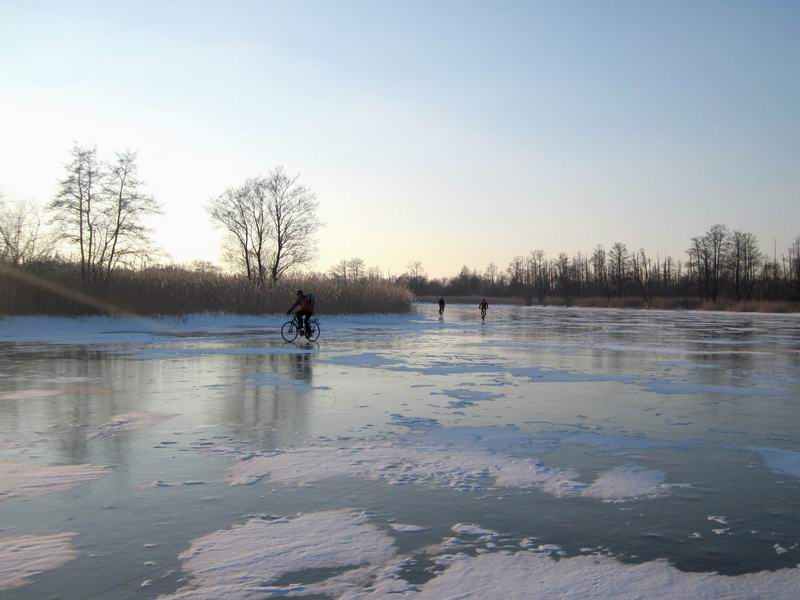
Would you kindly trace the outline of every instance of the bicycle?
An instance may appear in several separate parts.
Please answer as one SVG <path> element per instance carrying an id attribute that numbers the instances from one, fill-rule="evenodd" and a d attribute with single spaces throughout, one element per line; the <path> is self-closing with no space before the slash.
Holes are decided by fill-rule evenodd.
<path id="1" fill-rule="evenodd" d="M 302 324 L 298 322 L 298 319 L 294 318 L 283 324 L 281 328 L 281 335 L 285 342 L 293 342 L 299 335 L 303 335 L 308 340 L 313 342 L 319 338 L 320 332 L 320 328 L 319 321 L 313 316 L 309 321 L 309 326 L 310 330 L 306 336 Z"/>

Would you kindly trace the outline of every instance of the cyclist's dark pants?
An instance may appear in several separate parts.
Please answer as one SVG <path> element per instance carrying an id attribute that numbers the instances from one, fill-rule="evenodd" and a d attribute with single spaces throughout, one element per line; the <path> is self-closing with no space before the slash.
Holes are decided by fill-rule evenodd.
<path id="1" fill-rule="evenodd" d="M 297 322 L 303 325 L 303 329 L 307 336 L 310 329 L 310 319 L 313 313 L 304 311 L 297 311 L 295 315 Z"/>

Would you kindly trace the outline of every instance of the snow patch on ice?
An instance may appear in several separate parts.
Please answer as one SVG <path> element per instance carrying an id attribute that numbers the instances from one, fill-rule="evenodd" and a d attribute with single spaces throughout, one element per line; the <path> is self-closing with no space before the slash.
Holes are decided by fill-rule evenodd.
<path id="1" fill-rule="evenodd" d="M 391 485 L 414 483 L 426 483 L 466 490 L 479 488 L 484 477 L 493 478 L 497 486 L 525 488 L 537 487 L 557 496 L 573 494 L 585 485 L 573 480 L 577 475 L 571 471 L 548 468 L 535 459 L 503 456 L 476 450 L 471 451 L 438 447 L 385 443 L 375 443 L 343 448 L 312 446 L 287 450 L 281 453 L 239 460 L 229 471 L 230 485 L 248 485 L 266 478 L 275 483 L 300 484 L 340 477 L 361 478 L 384 481 Z"/>
<path id="2" fill-rule="evenodd" d="M 502 553 L 479 554 L 473 557 L 462 554 L 451 556 L 446 570 L 420 587 L 417 593 L 408 593 L 402 597 L 418 600 L 439 600 L 443 598 L 473 599 L 502 598 L 509 600 L 529 600 L 534 589 L 536 598 L 581 598 L 585 600 L 625 600 L 687 598 L 710 600 L 718 598 L 769 598 L 775 600 L 789 600 L 797 597 L 798 569 L 785 569 L 773 572 L 766 571 L 736 576 L 725 576 L 714 573 L 682 572 L 663 559 L 634 565 L 622 563 L 612 557 L 602 555 L 580 556 L 555 560 L 546 553 L 533 553 L 526 551 L 514 554 Z M 349 597 L 355 599 L 375 598 L 366 591 Z"/>
<path id="3" fill-rule="evenodd" d="M 647 470 L 637 466 L 627 465 L 611 469 L 603 473 L 586 489 L 581 493 L 585 496 L 601 499 L 605 502 L 622 502 L 635 499 L 660 497 L 669 495 L 673 485 L 664 483 L 665 476 L 663 472 L 655 470 Z"/>
<path id="4" fill-rule="evenodd" d="M 155 425 L 165 420 L 178 416 L 170 413 L 152 412 L 132 412 L 112 417 L 111 421 L 96 428 L 87 438 L 92 439 L 108 437 L 116 434 L 122 431 L 129 431 L 136 430 Z"/>
<path id="5" fill-rule="evenodd" d="M 0 401 L 5 400 L 33 400 L 52 397 L 62 394 L 62 390 L 46 389 L 27 389 L 23 390 L 15 390 L 0 392 Z"/>
<path id="6" fill-rule="evenodd" d="M 289 574 L 311 569 L 351 567 L 385 563 L 396 555 L 392 537 L 369 522 L 364 514 L 339 510 L 304 514 L 292 519 L 253 519 L 229 529 L 214 532 L 193 541 L 189 549 L 180 555 L 184 570 L 190 575 L 190 585 L 169 596 L 160 596 L 161 600 L 226 598 L 232 600 L 270 597 L 303 590 L 302 583 L 277 587 L 269 585 Z"/>
<path id="7" fill-rule="evenodd" d="M 483 528 L 475 524 L 457 523 L 450 528 L 454 533 L 462 535 L 485 536 L 494 537 L 498 535 L 495 531 Z"/>
<path id="8" fill-rule="evenodd" d="M 394 531 L 406 533 L 407 532 L 416 532 L 425 531 L 429 528 L 410 524 L 390 523 L 390 526 Z"/>
<path id="9" fill-rule="evenodd" d="M 17 497 L 31 497 L 65 490 L 79 483 L 98 479 L 111 471 L 107 467 L 88 464 L 76 465 L 41 465 L 0 461 L 0 500 Z"/>
<path id="10" fill-rule="evenodd" d="M 31 583 L 30 578 L 38 574 L 58 568 L 77 557 L 78 553 L 73 547 L 71 541 L 76 534 L 71 532 L 66 532 L 57 534 L 37 536 L 26 536 L 0 537 L 0 591 L 20 587 Z"/>
<path id="11" fill-rule="evenodd" d="M 786 474 L 796 477 L 800 477 L 800 452 L 778 448 L 770 447 L 753 447 L 747 449 L 761 455 L 770 470 L 774 472 Z"/>

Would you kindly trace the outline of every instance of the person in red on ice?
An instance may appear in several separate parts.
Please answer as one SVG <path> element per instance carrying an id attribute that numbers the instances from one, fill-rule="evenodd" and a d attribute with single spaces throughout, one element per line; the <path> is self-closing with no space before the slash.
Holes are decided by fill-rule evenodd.
<path id="1" fill-rule="evenodd" d="M 296 294 L 296 301 L 286 313 L 291 314 L 296 308 L 298 309 L 295 313 L 295 318 L 298 324 L 302 326 L 304 336 L 309 336 L 310 328 L 309 321 L 314 312 L 314 301 L 313 294 L 304 294 L 302 290 L 298 290 Z"/>

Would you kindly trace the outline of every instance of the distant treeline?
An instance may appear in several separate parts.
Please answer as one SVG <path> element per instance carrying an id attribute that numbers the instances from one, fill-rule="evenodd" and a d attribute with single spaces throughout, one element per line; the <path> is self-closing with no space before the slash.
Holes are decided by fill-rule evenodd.
<path id="1" fill-rule="evenodd" d="M 482 273 L 464 266 L 459 274 L 451 278 L 428 279 L 420 262 L 408 263 L 408 273 L 401 278 L 417 296 L 486 296 L 523 298 L 526 304 L 540 303 L 621 306 L 629 305 L 696 308 L 718 305 L 723 308 L 739 302 L 744 309 L 759 310 L 757 303 L 800 301 L 800 237 L 780 255 L 775 250 L 771 256 L 762 250 L 755 235 L 737 230 L 732 231 L 723 225 L 714 225 L 704 234 L 691 239 L 685 260 L 649 254 L 643 249 L 631 252 L 624 243 L 615 243 L 609 250 L 598 245 L 591 254 L 547 256 L 543 250 L 535 250 L 527 256 L 515 256 L 504 270 L 491 263 Z"/>
<path id="2" fill-rule="evenodd" d="M 75 146 L 43 218 L 35 204 L 25 201 L 7 201 L 0 193 L 0 314 L 127 312 L 146 314 L 180 314 L 199 311 L 268 312 L 280 310 L 293 288 L 302 287 L 315 292 L 326 312 L 386 312 L 408 309 L 412 296 L 492 297 L 539 304 L 705 308 L 736 308 L 746 310 L 797 310 L 800 299 L 800 237 L 785 251 L 764 252 L 754 234 L 717 225 L 691 239 L 683 259 L 630 249 L 623 243 L 597 247 L 589 254 L 547 256 L 541 249 L 512 259 L 505 269 L 490 263 L 482 273 L 464 266 L 454 278 L 428 279 L 421 262 L 409 262 L 408 272 L 398 277 L 386 277 L 357 257 L 335 264 L 326 275 L 299 276 L 315 259 L 318 203 L 315 193 L 280 167 L 238 183 L 210 199 L 206 208 L 210 221 L 224 231 L 224 256 L 233 275 L 199 262 L 191 267 L 157 266 L 161 253 L 153 243 L 145 219 L 160 212 L 160 205 L 145 189 L 134 152 L 117 153 L 111 160 L 101 160 L 95 147 Z"/>
<path id="3" fill-rule="evenodd" d="M 246 314 L 279 313 L 286 311 L 293 302 L 298 288 L 315 294 L 317 312 L 325 314 L 387 312 L 405 312 L 411 308 L 412 295 L 407 288 L 384 279 L 364 278 L 354 281 L 341 281 L 325 275 L 309 275 L 301 277 L 284 277 L 271 286 L 255 286 L 245 277 L 223 273 L 201 264 L 194 269 L 175 266 L 155 266 L 136 269 L 118 268 L 109 282 L 87 283 L 81 279 L 80 264 L 56 261 L 31 262 L 16 267 L 0 260 L 0 315 L 48 314 L 53 315 L 131 314 L 148 315 L 174 315 L 201 312 L 220 312 Z"/>

